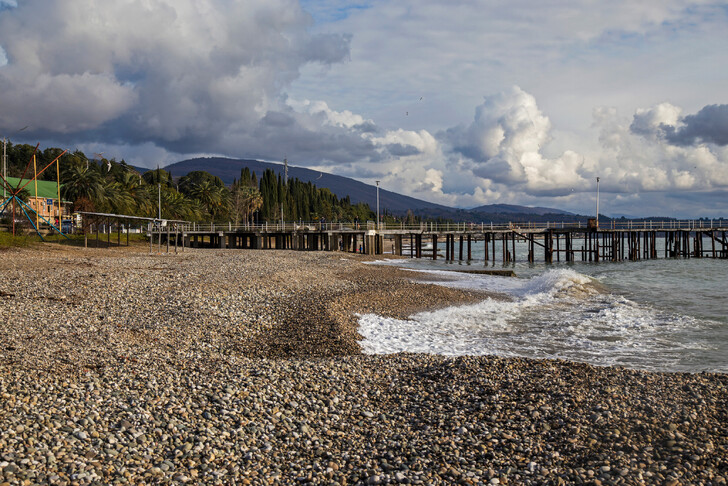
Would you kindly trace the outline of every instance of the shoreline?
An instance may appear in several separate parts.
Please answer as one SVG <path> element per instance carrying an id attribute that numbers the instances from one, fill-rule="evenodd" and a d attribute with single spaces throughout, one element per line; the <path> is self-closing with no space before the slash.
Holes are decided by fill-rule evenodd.
<path id="1" fill-rule="evenodd" d="M 465 484 L 494 483 L 681 484 L 691 482 L 725 484 L 728 468 L 728 376 L 721 374 L 658 373 L 556 360 L 465 356 L 454 358 L 421 354 L 361 355 L 354 312 L 405 318 L 414 312 L 482 300 L 485 294 L 412 282 L 412 272 L 361 263 L 372 258 L 338 253 L 194 250 L 176 255 L 150 255 L 142 250 L 65 248 L 56 245 L 41 249 L 8 250 L 0 254 L 0 312 L 12 318 L 0 326 L 0 481 L 90 484 L 94 482 L 256 484 L 266 481 L 353 484 Z"/>

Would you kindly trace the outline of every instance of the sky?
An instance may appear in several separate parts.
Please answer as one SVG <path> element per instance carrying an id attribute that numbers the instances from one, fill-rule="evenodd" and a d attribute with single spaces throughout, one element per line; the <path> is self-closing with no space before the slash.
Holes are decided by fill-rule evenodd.
<path id="1" fill-rule="evenodd" d="M 466 208 L 498 203 L 551 207 L 583 214 L 594 213 L 599 178 L 599 213 L 612 216 L 728 217 L 728 4 L 709 1 L 450 0 L 349 1 L 279 0 L 0 0 L 0 135 L 14 142 L 81 150 L 149 168 L 199 156 L 214 155 L 288 163 L 348 177 L 431 202 Z"/>

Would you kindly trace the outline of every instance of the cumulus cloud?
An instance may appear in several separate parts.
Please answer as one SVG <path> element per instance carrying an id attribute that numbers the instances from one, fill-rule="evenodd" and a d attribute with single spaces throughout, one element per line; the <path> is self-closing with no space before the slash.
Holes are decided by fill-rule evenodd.
<path id="1" fill-rule="evenodd" d="M 629 129 L 635 134 L 651 139 L 660 138 L 670 144 L 678 146 L 687 146 L 703 144 L 712 144 L 720 146 L 728 146 L 728 105 L 710 105 L 703 107 L 698 113 L 681 117 L 681 109 L 668 103 L 663 103 L 652 108 L 637 110 Z"/>
<path id="2" fill-rule="evenodd" d="M 714 109 L 706 115 L 704 110 L 693 116 L 683 116 L 681 108 L 668 103 L 637 109 L 631 119 L 621 117 L 615 108 L 599 107 L 593 110 L 593 127 L 597 136 L 581 150 L 568 147 L 559 152 L 548 148 L 554 136 L 550 120 L 539 108 L 534 96 L 517 87 L 488 97 L 476 109 L 471 124 L 457 126 L 438 134 L 447 163 L 445 170 L 433 164 L 443 175 L 443 185 L 435 185 L 443 192 L 442 199 L 455 195 L 459 202 L 474 205 L 490 202 L 511 202 L 522 204 L 548 197 L 562 207 L 587 207 L 599 176 L 605 198 L 613 197 L 614 203 L 626 206 L 636 195 L 648 193 L 726 190 L 728 186 L 728 147 L 719 144 L 719 130 L 710 139 L 717 143 L 681 144 L 672 143 L 669 136 L 693 140 L 698 138 L 695 132 L 700 125 L 695 118 L 718 120 L 722 111 Z M 703 129 L 699 140 L 707 140 L 708 136 Z"/>
<path id="3" fill-rule="evenodd" d="M 298 75 L 302 66 L 312 63 L 327 65 L 347 61 L 351 36 L 340 34 L 311 34 L 312 19 L 295 0 L 248 0 L 232 2 L 221 0 L 165 0 L 101 2 L 90 0 L 61 0 L 49 3 L 41 0 L 30 0 L 0 12 L 0 43 L 8 61 L 0 67 L 0 130 L 11 130 L 18 125 L 31 125 L 27 135 L 56 140 L 134 144 L 151 143 L 175 153 L 210 151 L 235 155 L 267 153 L 265 143 L 282 148 L 281 126 L 294 132 L 291 143 L 301 142 L 296 133 L 317 137 L 317 123 L 327 122 L 331 130 L 322 132 L 323 146 L 331 145 L 332 137 L 340 144 L 361 145 L 357 137 L 349 138 L 347 120 L 332 121 L 293 113 L 284 100 L 283 91 Z M 40 30 L 37 25 L 54 26 Z M 333 151 L 323 157 L 338 155 Z"/>
<path id="4" fill-rule="evenodd" d="M 669 103 L 662 103 L 648 109 L 638 109 L 633 117 L 633 120 L 630 129 L 633 133 L 648 137 L 656 137 L 663 131 L 665 126 L 677 126 L 680 120 L 681 109 Z"/>
<path id="5" fill-rule="evenodd" d="M 473 122 L 467 126 L 460 126 L 447 130 L 442 138 L 451 145 L 453 151 L 467 159 L 474 175 L 498 183 L 518 185 L 531 194 L 562 195 L 584 182 L 580 174 L 584 158 L 573 150 L 565 151 L 560 157 L 548 158 L 542 154 L 541 149 L 550 139 L 551 122 L 539 109 L 533 96 L 517 86 L 509 90 L 495 95 L 486 97 L 484 103 L 477 107 Z"/>
<path id="6" fill-rule="evenodd" d="M 706 140 L 708 129 L 697 134 L 699 123 L 694 122 L 691 116 L 681 117 L 682 109 L 666 102 L 649 108 L 637 109 L 631 120 L 621 119 L 615 109 L 599 109 L 594 112 L 595 125 L 600 131 L 601 153 L 598 168 L 612 191 L 620 193 L 629 193 L 643 191 L 668 191 L 709 190 L 728 187 L 728 149 L 720 144 L 695 144 L 696 140 Z M 678 138 L 692 141 L 692 143 L 672 143 Z"/>

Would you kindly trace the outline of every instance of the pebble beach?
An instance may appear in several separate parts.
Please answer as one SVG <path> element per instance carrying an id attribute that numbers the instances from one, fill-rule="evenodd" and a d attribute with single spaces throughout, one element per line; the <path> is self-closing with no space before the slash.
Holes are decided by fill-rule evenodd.
<path id="1" fill-rule="evenodd" d="M 148 254 L 148 247 L 85 249 L 49 244 L 32 249 L 0 249 L 0 484 L 605 484 L 718 485 L 728 480 L 728 374 L 661 373 L 564 361 L 484 356 L 449 357 L 424 354 L 365 355 L 358 345 L 357 314 L 372 313 L 404 319 L 418 311 L 476 302 L 489 294 L 415 282 L 412 273 L 390 266 L 364 265 L 369 257 L 342 253 L 247 250 L 187 250 L 177 253 Z"/>

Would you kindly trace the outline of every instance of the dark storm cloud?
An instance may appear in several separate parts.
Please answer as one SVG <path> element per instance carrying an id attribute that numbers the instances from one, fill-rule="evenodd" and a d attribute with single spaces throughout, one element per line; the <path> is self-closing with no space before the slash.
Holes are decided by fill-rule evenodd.
<path id="1" fill-rule="evenodd" d="M 311 19 L 295 0 L 246 0 L 236 1 L 150 0 L 146 2 L 98 2 L 91 0 L 60 0 L 56 2 L 29 0 L 0 13 L 0 45 L 7 55 L 8 62 L 0 67 L 0 133 L 13 131 L 18 123 L 30 126 L 25 136 L 78 143 L 88 142 L 132 145 L 151 144 L 177 153 L 210 152 L 239 156 L 250 154 L 269 155 L 272 146 L 307 152 L 312 145 L 320 144 L 324 149 L 319 158 L 338 158 L 348 149 L 359 155 L 371 148 L 358 132 L 344 127 L 322 126 L 322 119 L 292 111 L 285 103 L 284 89 L 298 77 L 302 67 L 311 63 L 330 65 L 349 59 L 351 35 L 310 33 Z M 55 25 L 54 29 L 35 29 L 34 25 Z"/>
<path id="2" fill-rule="evenodd" d="M 679 127 L 668 126 L 664 126 L 666 138 L 671 144 L 684 146 L 687 145 L 693 145 L 699 143 L 711 143 L 722 146 L 728 145 L 728 105 L 710 105 L 703 107 L 697 114 L 685 116 L 682 120 L 683 125 Z"/>
<path id="3" fill-rule="evenodd" d="M 678 118 L 674 116 L 674 111 L 670 105 L 663 104 L 648 110 L 642 110 L 634 115 L 630 128 L 631 133 L 645 137 L 659 137 L 671 145 L 682 146 L 689 146 L 706 143 L 722 146 L 728 145 L 728 105 L 707 105 L 695 114 Z M 667 117 L 673 119 L 669 122 L 663 118 Z M 672 116 L 668 116 L 672 110 Z"/>

